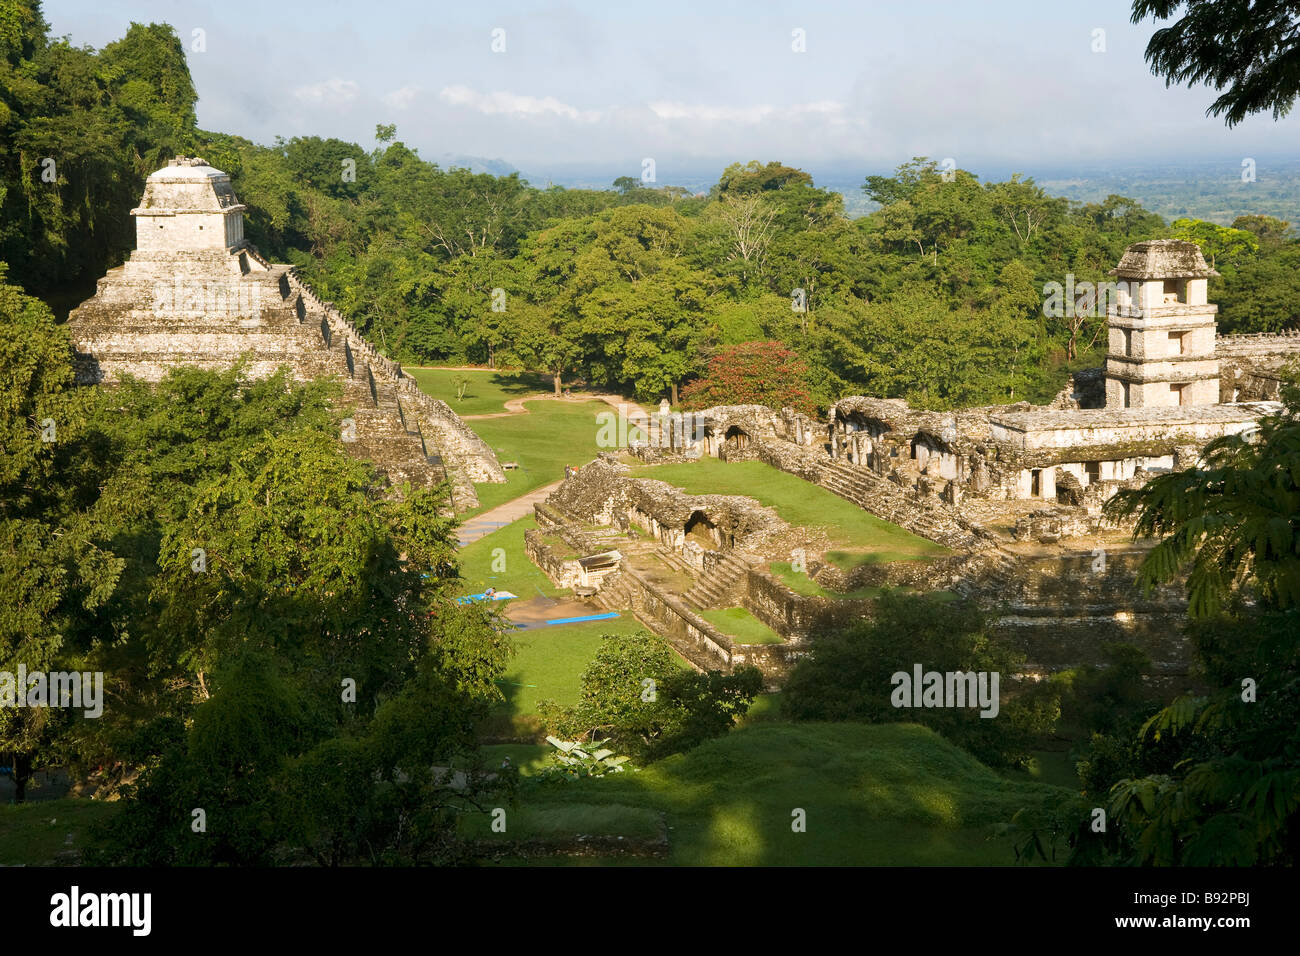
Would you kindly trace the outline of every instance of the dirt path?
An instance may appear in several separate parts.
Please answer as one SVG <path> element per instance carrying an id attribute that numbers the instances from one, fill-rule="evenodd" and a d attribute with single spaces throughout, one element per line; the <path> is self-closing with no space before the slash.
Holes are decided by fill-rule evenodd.
<path id="1" fill-rule="evenodd" d="M 463 547 L 512 522 L 533 513 L 533 505 L 549 496 L 562 483 L 558 480 L 466 520 L 458 531 L 459 546 Z M 544 400 L 572 402 L 601 401 L 616 409 L 624 405 L 629 416 L 649 419 L 648 413 L 638 404 L 618 395 L 602 393 L 572 393 L 558 398 L 552 393 L 540 392 L 536 394 L 509 399 L 504 403 L 505 411 L 493 413 L 459 416 L 466 421 L 505 417 L 530 413 L 524 404 L 529 401 Z"/>
<path id="2" fill-rule="evenodd" d="M 528 414 L 529 410 L 523 406 L 525 402 L 540 400 L 575 402 L 595 400 L 604 402 L 614 408 L 626 406 L 629 416 L 650 418 L 648 413 L 637 403 L 618 395 L 598 393 L 573 393 L 558 398 L 551 393 L 541 392 L 531 395 L 509 399 L 504 404 L 506 411 L 491 413 L 460 415 L 463 421 L 507 417 L 518 414 Z"/>
<path id="3" fill-rule="evenodd" d="M 500 528 L 532 513 L 534 504 L 545 499 L 560 485 L 562 481 L 556 481 L 489 510 L 467 520 L 458 530 L 459 545 L 463 547 L 491 533 Z"/>

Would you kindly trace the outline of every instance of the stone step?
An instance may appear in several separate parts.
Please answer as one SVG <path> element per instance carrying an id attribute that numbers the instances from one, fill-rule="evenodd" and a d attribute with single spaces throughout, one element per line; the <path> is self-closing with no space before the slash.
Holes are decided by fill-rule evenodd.
<path id="1" fill-rule="evenodd" d="M 657 556 L 666 564 L 673 569 L 683 573 L 691 575 L 693 577 L 697 574 L 696 570 L 686 561 L 674 552 L 663 549 L 657 551 Z"/>

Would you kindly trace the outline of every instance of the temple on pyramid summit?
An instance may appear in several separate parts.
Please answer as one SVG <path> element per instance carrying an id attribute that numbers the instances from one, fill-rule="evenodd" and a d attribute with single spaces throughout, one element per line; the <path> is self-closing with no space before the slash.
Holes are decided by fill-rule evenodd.
<path id="1" fill-rule="evenodd" d="M 156 383 L 175 365 L 224 370 L 243 357 L 252 375 L 261 378 L 286 365 L 299 381 L 336 377 L 343 383 L 342 407 L 354 410 L 343 437 L 349 453 L 372 462 L 397 489 L 405 482 L 425 488 L 449 479 L 457 511 L 478 505 L 474 482 L 501 482 L 506 479 L 493 450 L 444 403 L 425 394 L 398 364 L 378 354 L 331 303 L 322 301 L 291 265 L 271 264 L 243 236 L 243 206 L 236 198 L 229 175 L 196 158 L 179 157 L 148 177 L 140 206 L 130 211 L 136 222 L 136 247 L 127 262 L 100 278 L 96 293 L 68 317 L 77 353 L 78 382 L 111 384 L 123 374 Z"/>

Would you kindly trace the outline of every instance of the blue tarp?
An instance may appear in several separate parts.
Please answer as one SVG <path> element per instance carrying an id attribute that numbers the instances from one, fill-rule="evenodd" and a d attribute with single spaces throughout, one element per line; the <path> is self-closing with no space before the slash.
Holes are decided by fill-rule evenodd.
<path id="1" fill-rule="evenodd" d="M 508 591 L 498 591 L 490 596 L 485 592 L 457 598 L 457 603 L 463 605 L 485 601 L 494 601 L 514 599 L 518 596 Z"/>

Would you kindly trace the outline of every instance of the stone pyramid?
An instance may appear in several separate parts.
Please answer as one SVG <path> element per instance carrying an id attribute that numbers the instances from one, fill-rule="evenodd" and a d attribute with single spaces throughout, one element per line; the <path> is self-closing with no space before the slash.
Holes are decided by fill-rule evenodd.
<path id="1" fill-rule="evenodd" d="M 374 463 L 397 489 L 405 482 L 424 488 L 449 478 L 458 511 L 478 505 L 474 482 L 504 482 L 504 473 L 492 449 L 443 402 L 424 394 L 398 364 L 379 355 L 329 301 L 323 303 L 292 266 L 268 263 L 243 236 L 243 206 L 237 202 L 229 176 L 197 158 L 180 157 L 148 177 L 142 202 L 135 210 L 138 243 L 128 261 L 99 280 L 96 294 L 70 313 L 69 324 L 77 351 L 78 380 L 84 384 L 111 383 L 124 374 L 157 383 L 172 366 L 187 365 L 223 370 L 244 357 L 253 376 L 264 376 L 287 364 L 298 381 L 337 377 L 343 384 L 342 407 L 350 413 L 354 425 L 342 435 L 347 451 Z"/>

